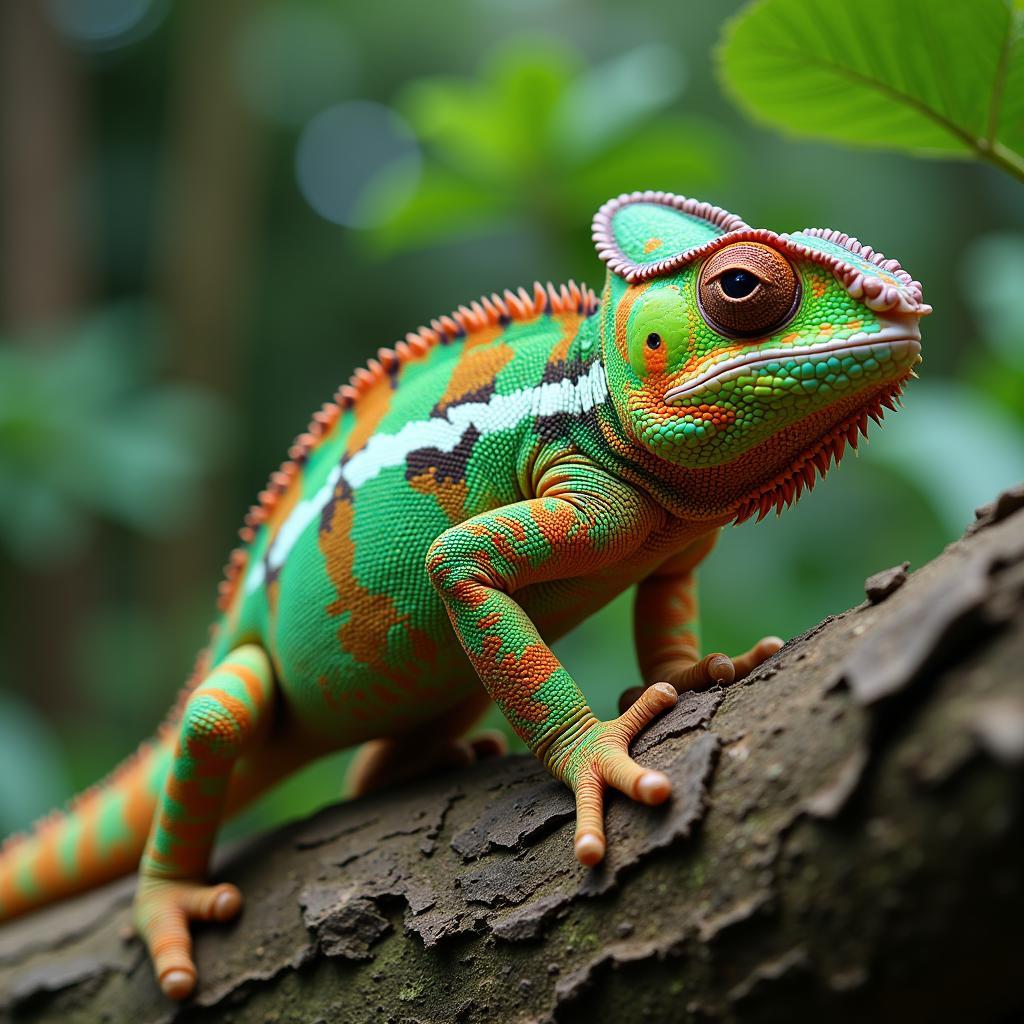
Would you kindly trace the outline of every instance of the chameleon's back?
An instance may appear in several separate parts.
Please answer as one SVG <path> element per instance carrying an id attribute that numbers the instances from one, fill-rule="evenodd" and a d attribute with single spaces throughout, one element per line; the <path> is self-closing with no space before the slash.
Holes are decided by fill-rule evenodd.
<path id="1" fill-rule="evenodd" d="M 337 406 L 327 406 L 314 441 L 300 439 L 300 451 L 278 478 L 279 488 L 266 494 L 235 567 L 223 604 L 223 620 L 211 653 L 214 663 L 243 641 L 256 640 L 267 648 L 293 710 L 314 726 L 329 718 L 333 741 L 349 744 L 396 728 L 396 707 L 418 715 L 423 708 L 440 709 L 479 685 L 453 635 L 446 614 L 423 568 L 429 543 L 454 524 L 525 497 L 523 455 L 531 446 L 532 414 L 564 392 L 566 403 L 578 402 L 578 389 L 563 387 L 570 347 L 585 319 L 597 306 L 594 296 L 571 285 L 561 292 L 537 286 L 533 295 L 521 293 L 462 310 L 409 339 L 355 375 L 351 391 L 342 389 Z M 349 704 L 354 714 L 324 716 L 324 702 Z"/>

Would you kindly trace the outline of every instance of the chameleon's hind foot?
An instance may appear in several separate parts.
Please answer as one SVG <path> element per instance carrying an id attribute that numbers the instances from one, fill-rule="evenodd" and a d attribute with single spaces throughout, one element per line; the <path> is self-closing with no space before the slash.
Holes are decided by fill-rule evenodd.
<path id="1" fill-rule="evenodd" d="M 671 782 L 664 774 L 637 764 L 628 753 L 629 744 L 653 719 L 677 702 L 677 692 L 669 683 L 657 683 L 645 690 L 627 711 L 612 721 L 602 722 L 593 720 L 584 730 L 562 740 L 561 751 L 548 759 L 556 774 L 570 785 L 576 796 L 577 822 L 574 848 L 578 861 L 591 867 L 603 859 L 606 847 L 604 827 L 604 791 L 609 784 L 633 799 L 649 805 L 661 804 L 671 796 Z"/>
<path id="2" fill-rule="evenodd" d="M 748 651 L 733 658 L 718 652 L 710 654 L 692 663 L 661 666 L 655 670 L 656 677 L 671 684 L 679 690 L 703 689 L 711 686 L 726 685 L 744 678 L 783 647 L 784 641 L 778 636 L 768 636 L 763 638 Z M 619 711 L 624 712 L 644 693 L 645 687 L 633 687 L 623 692 L 619 700 Z"/>
<path id="3" fill-rule="evenodd" d="M 486 730 L 471 738 L 458 738 L 448 739 L 439 744 L 430 744 L 424 737 L 374 740 L 364 745 L 356 755 L 346 776 L 345 793 L 355 797 L 423 775 L 438 767 L 466 767 L 481 760 L 504 755 L 508 750 L 507 738 L 498 730 Z"/>
<path id="4" fill-rule="evenodd" d="M 163 993 L 171 999 L 182 1000 L 189 996 L 195 988 L 197 973 L 192 957 L 192 943 L 189 927 L 190 920 L 225 922 L 237 917 L 242 905 L 242 896 L 236 886 L 227 883 L 210 886 L 185 881 L 141 878 L 135 901 L 135 920 L 139 933 L 149 948 L 155 972 Z"/>

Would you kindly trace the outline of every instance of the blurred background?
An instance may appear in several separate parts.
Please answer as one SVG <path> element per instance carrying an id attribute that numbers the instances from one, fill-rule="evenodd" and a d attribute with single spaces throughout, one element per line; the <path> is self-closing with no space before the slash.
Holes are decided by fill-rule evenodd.
<path id="1" fill-rule="evenodd" d="M 189 671 L 214 610 L 215 587 L 245 510 L 314 410 L 380 346 L 483 292 L 549 279 L 601 283 L 603 272 L 589 242 L 590 216 L 604 200 L 622 191 L 655 187 L 706 199 L 774 230 L 837 227 L 898 258 L 921 282 L 936 313 L 923 324 L 925 362 L 900 414 L 783 517 L 727 531 L 701 576 L 705 647 L 739 653 L 766 632 L 791 636 L 862 599 L 865 576 L 906 559 L 916 568 L 960 534 L 975 508 L 1024 474 L 1024 193 L 1012 175 L 987 165 L 800 140 L 750 121 L 723 89 L 715 55 L 726 22 L 742 4 L 590 0 L 462 0 L 433 4 L 343 4 L 317 0 L 43 0 L 0 4 L 0 834 L 18 828 L 100 776 L 155 728 Z M 603 717 L 612 713 L 619 691 L 636 683 L 628 595 L 556 647 Z M 344 758 L 332 758 L 297 777 L 247 815 L 236 834 L 337 798 Z"/>

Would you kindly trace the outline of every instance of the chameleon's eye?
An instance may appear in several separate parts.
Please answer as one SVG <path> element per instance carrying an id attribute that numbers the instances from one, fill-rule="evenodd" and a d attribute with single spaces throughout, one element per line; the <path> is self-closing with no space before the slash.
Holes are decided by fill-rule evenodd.
<path id="1" fill-rule="evenodd" d="M 646 344 L 649 350 L 656 350 L 661 346 L 662 340 L 660 334 L 653 332 L 646 337 Z"/>
<path id="2" fill-rule="evenodd" d="M 800 294 L 799 281 L 789 261 L 773 247 L 757 242 L 739 242 L 720 249 L 709 258 L 701 270 L 698 287 L 699 304 L 705 319 L 719 333 L 736 337 L 751 337 L 772 333 L 790 319 L 798 307 Z"/>

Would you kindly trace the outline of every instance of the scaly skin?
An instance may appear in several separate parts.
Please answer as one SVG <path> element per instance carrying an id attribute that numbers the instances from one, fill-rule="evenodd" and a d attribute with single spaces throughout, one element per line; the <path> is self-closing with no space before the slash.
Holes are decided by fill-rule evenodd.
<path id="1" fill-rule="evenodd" d="M 574 285 L 494 296 L 434 322 L 371 361 L 314 419 L 249 516 L 222 590 L 220 617 L 194 676 L 157 738 L 108 779 L 0 854 L 0 919 L 140 867 L 135 917 L 165 994 L 183 999 L 195 986 L 188 920 L 227 920 L 242 906 L 237 888 L 203 881 L 219 824 L 248 800 L 314 756 L 364 742 L 352 786 L 363 792 L 440 758 L 501 751 L 492 737 L 473 748 L 458 738 L 487 705 L 479 683 L 546 767 L 575 791 L 577 802 L 576 856 L 591 865 L 604 856 L 603 795 L 608 785 L 651 805 L 669 798 L 670 781 L 629 758 L 629 741 L 683 689 L 742 677 L 782 645 L 767 637 L 738 658 L 700 654 L 694 573 L 724 525 L 791 504 L 893 398 L 919 358 L 917 319 L 928 311 L 909 276 L 844 236 L 822 231 L 783 236 L 750 228 L 724 211 L 660 192 L 612 200 L 595 218 L 595 241 L 609 271 L 601 300 Z M 634 584 L 636 649 L 647 688 L 625 694 L 620 718 L 602 723 L 548 644 Z"/>

